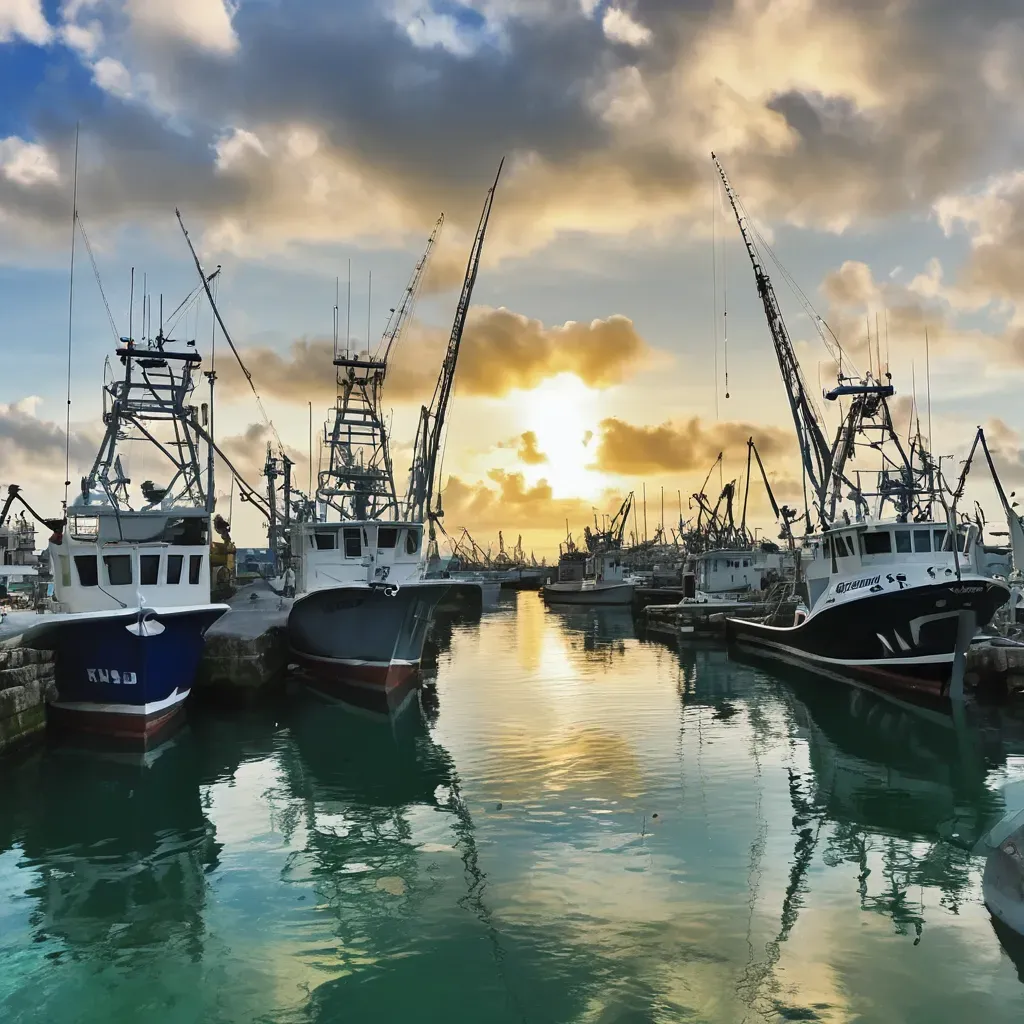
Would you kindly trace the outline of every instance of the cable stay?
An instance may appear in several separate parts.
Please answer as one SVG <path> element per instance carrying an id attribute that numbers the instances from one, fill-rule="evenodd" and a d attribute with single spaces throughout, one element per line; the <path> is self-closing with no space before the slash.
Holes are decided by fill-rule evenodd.
<path id="1" fill-rule="evenodd" d="M 80 216 L 76 210 L 75 219 L 83 240 L 106 313 L 115 343 L 119 343 L 121 338 L 102 284 L 99 268 L 88 236 Z"/>
<path id="2" fill-rule="evenodd" d="M 417 522 L 433 520 L 443 514 L 439 496 L 436 508 L 433 502 L 438 473 L 438 459 L 444 435 L 446 418 L 451 404 L 455 373 L 466 320 L 481 260 L 485 236 L 497 186 L 504 162 L 502 158 L 493 183 L 488 191 L 472 247 L 445 357 L 430 405 L 422 407 L 415 441 L 406 500 L 406 519 Z"/>
<path id="3" fill-rule="evenodd" d="M 429 238 L 424 252 L 415 267 L 398 307 L 391 310 L 386 327 L 373 358 L 387 362 L 395 345 L 400 339 L 408 322 L 412 316 L 427 266 L 444 223 L 444 212 L 439 215 Z"/>
<path id="4" fill-rule="evenodd" d="M 208 277 L 205 273 L 181 217 L 180 210 L 176 208 L 175 213 L 199 275 L 210 306 L 229 346 L 256 399 L 257 406 L 266 426 L 272 433 L 279 453 L 284 457 L 284 448 L 283 443 L 272 421 L 266 412 L 252 376 L 235 345 L 219 311 L 209 283 L 220 270 L 219 265 L 216 272 Z"/>

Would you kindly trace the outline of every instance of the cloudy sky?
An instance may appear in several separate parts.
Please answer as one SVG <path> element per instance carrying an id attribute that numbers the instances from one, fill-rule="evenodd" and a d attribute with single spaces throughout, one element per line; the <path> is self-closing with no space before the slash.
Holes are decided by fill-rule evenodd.
<path id="1" fill-rule="evenodd" d="M 196 281 L 173 211 L 178 205 L 207 267 L 222 265 L 218 300 L 279 432 L 306 480 L 309 418 L 322 422 L 334 391 L 329 360 L 337 278 L 344 298 L 351 259 L 353 345 L 379 337 L 440 211 L 447 220 L 413 327 L 400 345 L 386 395 L 402 480 L 419 405 L 429 397 L 478 213 L 500 158 L 506 158 L 464 347 L 442 480 L 449 533 L 467 526 L 485 546 L 498 532 L 550 554 L 569 519 L 573 531 L 646 483 L 649 533 L 660 517 L 661 488 L 670 520 L 724 449 L 726 479 L 742 475 L 747 437 L 754 433 L 781 497 L 796 501 L 800 477 L 790 416 L 748 263 L 718 190 L 709 151 L 716 150 L 760 230 L 794 280 L 866 369 L 869 326 L 901 397 L 896 412 L 909 425 L 915 384 L 926 433 L 925 327 L 930 335 L 933 449 L 955 462 L 984 422 L 1011 483 L 1024 483 L 1019 394 L 1024 366 L 1024 15 L 1017 0 L 348 0 L 0 0 L 0 482 L 18 481 L 45 509 L 62 497 L 71 200 L 76 122 L 81 128 L 78 206 L 118 334 L 127 334 L 130 268 L 173 308 Z M 80 234 L 73 315 L 72 480 L 87 469 L 100 431 L 100 383 L 114 335 Z M 219 342 L 218 432 L 226 448 L 255 476 L 268 431 Z M 770 262 L 811 391 L 830 382 L 830 360 L 802 303 Z M 177 327 L 209 354 L 212 320 L 204 308 Z M 237 538 L 259 544 L 260 522 L 235 509 Z M 140 453 L 132 476 L 155 472 L 153 457 Z M 997 513 L 980 473 L 973 495 Z"/>

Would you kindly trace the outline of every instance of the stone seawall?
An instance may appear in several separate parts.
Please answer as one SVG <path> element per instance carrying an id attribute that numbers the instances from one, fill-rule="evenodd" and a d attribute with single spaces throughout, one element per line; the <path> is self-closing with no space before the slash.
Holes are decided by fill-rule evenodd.
<path id="1" fill-rule="evenodd" d="M 0 753 L 43 731 L 46 724 L 46 700 L 55 689 L 55 669 L 53 652 L 32 650 L 27 648 L 0 649 Z"/>

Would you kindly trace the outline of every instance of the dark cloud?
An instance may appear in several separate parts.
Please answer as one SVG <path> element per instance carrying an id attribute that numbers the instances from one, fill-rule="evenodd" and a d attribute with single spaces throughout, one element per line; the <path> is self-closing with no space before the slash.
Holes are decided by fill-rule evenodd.
<path id="1" fill-rule="evenodd" d="M 0 459 L 5 475 L 9 477 L 18 469 L 28 467 L 34 471 L 59 466 L 58 473 L 63 478 L 67 434 L 63 427 L 53 422 L 37 418 L 28 402 L 0 405 Z M 86 431 L 78 429 L 71 433 L 70 454 L 72 469 L 79 464 L 91 464 L 99 445 L 99 440 Z"/>
<path id="2" fill-rule="evenodd" d="M 795 454 L 796 444 L 790 431 L 735 422 L 704 424 L 698 416 L 684 422 L 667 422 L 657 426 L 637 426 L 613 417 L 602 421 L 593 469 L 625 476 L 637 477 L 670 473 L 684 473 L 709 469 L 721 451 L 734 463 L 746 457 L 747 440 L 752 436 L 770 471 L 772 460 L 788 459 Z"/>
<path id="3" fill-rule="evenodd" d="M 587 17 L 579 0 L 492 0 L 479 4 L 483 25 L 467 29 L 415 0 L 325 2 L 238 5 L 230 39 L 217 18 L 176 32 L 132 2 L 128 18 L 112 0 L 81 16 L 102 18 L 107 39 L 91 60 L 121 61 L 128 77 L 106 64 L 107 94 L 47 87 L 35 98 L 29 131 L 59 164 L 62 178 L 0 175 L 0 207 L 27 227 L 63 223 L 68 206 L 70 140 L 76 119 L 84 125 L 82 208 L 97 220 L 125 220 L 179 203 L 206 219 L 209 245 L 236 247 L 361 236 L 418 237 L 442 208 L 464 233 L 472 230 L 483 191 L 502 155 L 511 157 L 492 228 L 492 254 L 530 251 L 561 231 L 662 231 L 674 217 L 706 217 L 709 148 L 718 149 L 752 210 L 768 217 L 841 228 L 855 219 L 926 207 L 999 163 L 1024 76 L 1020 34 L 1002 30 L 1020 15 L 1006 0 L 983 0 L 969 5 L 813 0 L 792 6 L 639 0 L 621 7 L 641 29 L 634 46 L 602 28 L 606 4 Z M 73 65 L 71 54 L 56 48 L 53 65 Z"/>

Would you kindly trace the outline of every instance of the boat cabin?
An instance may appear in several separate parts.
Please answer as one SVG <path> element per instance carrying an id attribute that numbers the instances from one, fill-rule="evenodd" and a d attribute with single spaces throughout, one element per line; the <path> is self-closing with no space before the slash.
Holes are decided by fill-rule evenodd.
<path id="1" fill-rule="evenodd" d="M 766 586 L 766 576 L 771 571 L 780 572 L 783 557 L 780 552 L 770 552 L 748 549 L 718 549 L 699 554 L 694 560 L 697 592 L 707 594 L 725 594 L 764 590 Z"/>
<path id="2" fill-rule="evenodd" d="M 422 523 L 379 521 L 310 522 L 295 524 L 290 532 L 296 579 L 296 591 L 302 593 L 343 585 L 405 584 L 421 576 L 423 528 Z"/>
<path id="3" fill-rule="evenodd" d="M 587 559 L 584 579 L 592 580 L 596 583 L 621 583 L 624 579 L 624 572 L 620 550 L 614 549 L 613 550 L 595 553 Z"/>
<path id="4" fill-rule="evenodd" d="M 210 603 L 209 512 L 192 507 L 135 512 L 117 510 L 109 505 L 71 505 L 65 527 L 53 535 L 48 546 L 54 580 L 54 595 L 61 611 L 76 612 L 112 611 L 127 607 L 177 608 Z"/>
<path id="5" fill-rule="evenodd" d="M 899 523 L 867 520 L 846 525 L 833 526 L 816 544 L 814 557 L 806 568 L 809 602 L 812 607 L 827 589 L 833 577 L 861 574 L 870 570 L 896 569 L 901 565 L 924 565 L 944 570 L 976 571 L 978 531 L 975 525 L 961 524 L 953 537 L 945 522 Z"/>

